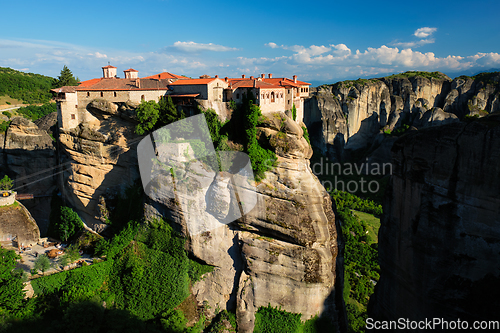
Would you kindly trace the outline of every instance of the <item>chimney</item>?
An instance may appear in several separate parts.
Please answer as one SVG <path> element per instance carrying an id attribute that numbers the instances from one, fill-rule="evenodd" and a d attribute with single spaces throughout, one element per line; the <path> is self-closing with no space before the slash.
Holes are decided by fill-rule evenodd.
<path id="1" fill-rule="evenodd" d="M 297 75 L 293 75 L 293 79 L 294 83 L 297 83 Z"/>
<path id="2" fill-rule="evenodd" d="M 225 82 L 228 82 L 228 77 L 225 77 L 224 81 L 225 79 Z"/>
<path id="3" fill-rule="evenodd" d="M 273 75 L 270 73 L 268 74 L 268 78 L 270 78 L 271 79 Z"/>
<path id="4" fill-rule="evenodd" d="M 261 74 L 261 78 L 265 78 L 265 74 Z"/>
<path id="5" fill-rule="evenodd" d="M 250 79 L 253 80 L 254 80 L 254 76 L 250 76 Z"/>
<path id="6" fill-rule="evenodd" d="M 215 75 L 215 78 L 219 78 L 219 76 L 217 75 Z"/>
<path id="7" fill-rule="evenodd" d="M 254 88 L 256 88 L 257 82 L 257 80 L 252 81 L 255 82 L 253 84 Z"/>
<path id="8" fill-rule="evenodd" d="M 245 74 L 244 75 L 243 73 L 242 78 L 245 78 Z"/>

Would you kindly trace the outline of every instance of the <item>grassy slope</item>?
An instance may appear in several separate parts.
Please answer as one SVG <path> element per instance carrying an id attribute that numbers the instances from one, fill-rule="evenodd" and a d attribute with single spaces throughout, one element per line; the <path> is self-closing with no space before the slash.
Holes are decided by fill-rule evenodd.
<path id="1" fill-rule="evenodd" d="M 366 213 L 354 210 L 351 211 L 358 217 L 358 218 L 366 223 L 368 228 L 368 233 L 370 240 L 370 244 L 374 243 L 378 243 L 378 233 L 380 226 L 380 219 L 371 214 Z"/>

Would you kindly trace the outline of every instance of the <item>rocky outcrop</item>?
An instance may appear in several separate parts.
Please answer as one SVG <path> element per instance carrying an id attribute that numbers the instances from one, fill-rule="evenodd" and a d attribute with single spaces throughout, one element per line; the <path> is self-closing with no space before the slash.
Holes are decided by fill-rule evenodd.
<path id="1" fill-rule="evenodd" d="M 500 115 L 492 114 L 477 120 L 457 123 L 412 132 L 400 138 L 393 146 L 393 160 L 394 172 L 384 201 L 384 213 L 379 234 L 379 257 L 381 272 L 374 296 L 371 301 L 369 317 L 387 320 L 402 318 L 421 321 L 425 318 L 442 318 L 448 321 L 468 320 L 471 326 L 473 320 L 498 320 L 500 271 L 500 178 Z"/>
<path id="2" fill-rule="evenodd" d="M 305 122 L 309 130 L 313 142 L 323 153 L 336 160 L 346 160 L 353 156 L 353 152 L 370 148 L 374 141 L 383 142 L 377 138 L 382 132 L 392 131 L 403 126 L 412 126 L 416 128 L 423 128 L 441 125 L 457 121 L 467 115 L 484 115 L 500 110 L 499 73 L 484 73 L 473 78 L 461 77 L 452 80 L 442 73 L 404 74 L 378 79 L 346 81 L 311 89 L 311 98 L 305 102 Z"/>
<path id="3" fill-rule="evenodd" d="M 56 188 L 56 183 L 54 178 L 56 163 L 56 150 L 54 141 L 45 130 L 41 129 L 32 122 L 24 118 L 16 117 L 12 121 L 6 133 L 3 148 L 3 168 L 5 172 L 10 178 L 15 180 L 14 187 L 18 193 L 27 193 L 35 195 L 34 199 L 24 201 L 24 204 L 29 210 L 39 225 L 42 234 L 45 233 L 48 227 L 48 219 L 50 211 L 50 200 L 53 193 Z"/>
<path id="4" fill-rule="evenodd" d="M 206 302 L 212 307 L 211 316 L 215 308 L 236 310 L 239 332 L 253 332 L 255 313 L 259 307 L 270 304 L 291 312 L 301 313 L 304 320 L 318 314 L 323 314 L 336 319 L 337 315 L 335 302 L 337 258 L 338 251 L 337 228 L 330 197 L 312 172 L 309 165 L 312 149 L 304 138 L 302 128 L 283 113 L 277 113 L 264 120 L 264 124 L 257 129 L 260 143 L 272 147 L 278 155 L 277 167 L 266 173 L 266 178 L 257 184 L 255 207 L 247 214 L 232 223 L 219 225 L 209 230 L 189 236 L 188 247 L 191 256 L 204 263 L 214 266 L 214 271 L 192 286 L 192 291 L 200 305 Z M 184 198 L 159 194 L 166 188 L 159 186 L 151 189 L 145 210 L 149 217 L 160 215 L 172 220 L 182 232 L 187 233 L 186 216 L 179 203 Z M 219 186 L 216 195 L 210 195 L 210 180 L 199 197 L 208 198 L 222 194 L 227 186 Z M 170 173 L 159 176 L 158 184 L 171 188 Z M 188 177 L 184 183 L 193 192 L 199 190 L 201 183 L 191 188 L 193 177 Z M 241 209 L 246 210 L 241 197 L 234 199 L 240 202 Z M 196 209 L 205 205 L 204 201 L 192 206 Z M 204 173 L 200 167 L 195 173 Z"/>
<path id="5" fill-rule="evenodd" d="M 38 242 L 40 235 L 40 231 L 35 220 L 33 218 L 28 210 L 19 202 L 15 202 L 13 205 L 7 206 L 0 206 L 0 241 L 6 245 L 11 247 L 14 243 L 11 241 L 15 240 L 21 247 L 21 243 L 25 246 Z"/>
<path id="6" fill-rule="evenodd" d="M 139 179 L 136 146 L 140 139 L 134 132 L 135 124 L 127 115 L 131 106 L 126 103 L 119 107 L 113 103 L 94 100 L 89 107 L 94 114 L 100 113 L 98 124 L 92 125 L 83 123 L 73 129 L 67 130 L 60 128 L 59 140 L 61 151 L 60 165 L 64 166 L 60 180 L 60 188 L 69 205 L 76 209 L 86 224 L 96 230 L 102 230 L 101 212 L 99 206 L 102 202 L 102 197 L 117 195 Z"/>

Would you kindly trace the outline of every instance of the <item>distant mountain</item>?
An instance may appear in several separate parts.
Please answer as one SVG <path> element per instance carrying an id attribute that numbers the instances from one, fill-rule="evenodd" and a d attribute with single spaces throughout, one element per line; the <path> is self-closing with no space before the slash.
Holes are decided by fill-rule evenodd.
<path id="1" fill-rule="evenodd" d="M 54 78 L 38 74 L 27 73 L 8 68 L 0 67 L 0 96 L 9 96 L 15 99 L 21 100 L 28 104 L 44 103 L 49 102 L 52 96 L 50 90 L 53 86 L 56 80 Z"/>

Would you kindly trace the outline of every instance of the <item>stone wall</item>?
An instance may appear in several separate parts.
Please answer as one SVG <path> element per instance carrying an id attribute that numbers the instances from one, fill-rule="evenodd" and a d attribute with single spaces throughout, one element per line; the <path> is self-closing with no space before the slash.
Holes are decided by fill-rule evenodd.
<path id="1" fill-rule="evenodd" d="M 6 197 L 0 196 L 0 206 L 5 206 L 12 205 L 15 201 L 15 197 L 17 193 L 12 191 L 8 191 L 10 192 L 10 195 Z M 1 196 L 1 191 L 0 194 Z"/>

